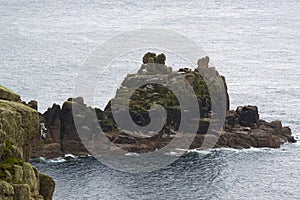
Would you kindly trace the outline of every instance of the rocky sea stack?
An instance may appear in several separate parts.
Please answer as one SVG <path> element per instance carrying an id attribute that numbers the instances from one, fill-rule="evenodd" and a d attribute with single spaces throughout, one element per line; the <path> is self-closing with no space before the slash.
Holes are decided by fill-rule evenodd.
<path id="1" fill-rule="evenodd" d="M 32 199 L 39 200 L 51 200 L 55 187 L 55 181 L 50 177 L 41 173 L 29 163 L 31 145 L 30 144 L 31 140 L 39 133 L 40 122 L 38 112 L 23 102 L 21 100 L 20 96 L 0 85 L 0 199 L 7 200 L 28 200 Z M 33 108 L 36 105 L 33 100 L 30 104 Z"/>
<path id="2" fill-rule="evenodd" d="M 180 82 L 178 78 L 183 77 L 192 87 L 195 93 L 200 111 L 199 118 L 188 119 L 189 123 L 198 123 L 197 134 L 189 148 L 203 148 L 202 143 L 206 140 L 214 142 L 213 147 L 218 148 L 225 147 L 241 149 L 241 148 L 262 147 L 278 148 L 286 142 L 296 142 L 289 127 L 283 127 L 280 121 L 267 122 L 259 118 L 258 108 L 252 105 L 240 106 L 235 110 L 229 110 L 229 98 L 225 78 L 218 73 L 215 68 L 209 66 L 209 58 L 207 57 L 198 60 L 198 65 L 195 69 L 183 68 L 175 70 L 165 64 L 166 58 L 164 54 L 157 55 L 149 52 L 142 59 L 143 64 L 137 74 L 128 74 L 117 91 L 116 95 L 107 105 L 104 110 L 88 107 L 82 97 L 70 98 L 61 106 L 55 104 L 40 116 L 40 121 L 44 128 L 43 134 L 36 136 L 32 143 L 33 149 L 32 157 L 42 156 L 51 158 L 67 154 L 84 155 L 89 154 L 82 142 L 82 139 L 87 140 L 92 147 L 105 149 L 111 148 L 99 140 L 99 136 L 104 134 L 112 143 L 126 151 L 141 153 L 153 151 L 165 147 L 172 139 L 186 133 L 178 133 L 181 121 L 182 112 L 178 97 L 169 89 L 159 84 L 150 83 L 151 81 L 168 80 L 171 84 Z M 146 137 L 147 133 L 138 132 L 131 126 L 122 125 L 122 130 L 117 124 L 113 116 L 112 103 L 119 105 L 114 110 L 119 116 L 126 115 L 126 106 L 129 105 L 130 116 L 135 125 L 146 126 L 151 122 L 150 118 L 152 106 L 156 103 L 166 110 L 166 120 L 157 134 Z M 219 105 L 224 108 L 224 123 L 220 132 L 210 126 L 213 121 L 212 104 Z M 213 90 L 209 90 L 206 82 L 201 75 L 207 74 L 213 86 Z M 126 99 L 129 92 L 133 92 L 128 103 Z M 148 84 L 139 85 L 144 82 L 151 80 Z M 184 91 L 185 87 L 179 87 L 178 90 Z M 221 88 L 225 89 L 225 93 L 220 93 Z M 79 137 L 78 131 L 85 134 Z"/>

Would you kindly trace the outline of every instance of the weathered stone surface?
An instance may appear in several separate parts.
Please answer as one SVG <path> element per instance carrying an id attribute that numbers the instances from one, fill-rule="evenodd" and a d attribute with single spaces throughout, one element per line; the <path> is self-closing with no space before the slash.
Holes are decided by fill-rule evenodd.
<path id="1" fill-rule="evenodd" d="M 209 61 L 209 57 L 207 55 L 206 57 L 199 59 L 197 63 L 198 64 L 198 68 L 208 68 Z"/>
<path id="2" fill-rule="evenodd" d="M 23 181 L 27 184 L 29 185 L 31 193 L 35 195 L 37 195 L 39 190 L 39 184 L 37 175 L 36 175 L 34 170 L 32 166 L 28 163 L 24 162 L 23 165 Z"/>
<path id="3" fill-rule="evenodd" d="M 5 199 L 14 200 L 20 200 L 43 199 L 39 192 L 40 182 L 37 169 L 28 163 L 30 151 L 30 144 L 32 139 L 39 134 L 39 116 L 36 110 L 35 110 L 18 100 L 17 96 L 12 97 L 12 95 L 3 95 L 3 90 L 0 90 L 0 95 L 1 97 L 5 96 L 7 100 L 0 100 L 0 174 L 0 199 L 7 200 Z M 18 102 L 11 101 L 16 99 Z"/>
<path id="4" fill-rule="evenodd" d="M 14 200 L 30 200 L 31 198 L 30 186 L 27 184 L 12 184 L 14 188 L 15 195 L 14 196 Z"/>
<path id="5" fill-rule="evenodd" d="M 18 165 L 13 165 L 14 171 L 14 177 L 13 177 L 16 182 L 22 182 L 23 180 L 23 176 L 24 174 L 22 166 Z"/>
<path id="6" fill-rule="evenodd" d="M 26 144 L 29 144 L 32 138 L 38 134 L 39 126 L 39 119 L 37 111 L 34 110 L 20 103 L 2 100 L 0 100 L 0 135 L 3 141 L 7 141 L 6 140 L 20 147 Z"/>
<path id="7" fill-rule="evenodd" d="M 87 133 L 93 131 L 89 129 L 90 125 L 90 121 L 88 117 L 91 112 L 91 108 L 89 108 L 85 105 L 82 97 L 78 97 L 76 98 L 70 98 L 63 104 L 62 108 L 58 105 L 54 104 L 51 109 L 50 107 L 43 115 L 40 116 L 40 121 L 45 124 L 45 137 L 37 136 L 32 142 L 32 146 L 33 148 L 31 156 L 34 157 L 39 157 L 41 156 L 49 158 L 53 158 L 58 156 L 62 156 L 66 154 L 87 155 L 88 152 L 82 143 L 75 126 L 73 113 L 73 107 L 75 106 L 83 112 L 83 114 L 75 115 L 77 122 L 83 124 L 82 127 Z"/>
<path id="8" fill-rule="evenodd" d="M 56 143 L 60 143 L 61 137 L 61 122 L 60 115 L 61 109 L 59 105 L 55 104 L 53 104 L 52 108 L 49 108 L 41 117 L 41 122 L 45 123 L 45 124 L 47 128 L 47 134 L 45 140 L 51 142 Z"/>
<path id="9" fill-rule="evenodd" d="M 151 63 L 155 63 L 162 64 L 164 65 L 166 60 L 166 56 L 164 54 L 160 54 L 156 56 L 156 54 L 154 53 L 149 52 L 145 54 L 142 60 L 143 62 L 143 64 Z"/>
<path id="10" fill-rule="evenodd" d="M 27 103 L 27 107 L 28 106 L 33 109 L 36 110 L 38 110 L 38 104 L 36 100 L 31 100 L 31 101 Z"/>
<path id="11" fill-rule="evenodd" d="M 255 128 L 259 126 L 259 119 L 258 108 L 256 106 L 252 106 L 251 105 L 247 106 L 243 106 L 245 107 L 239 106 L 236 111 L 236 112 L 238 115 L 239 124 L 243 126 L 251 127 Z"/>
<path id="12" fill-rule="evenodd" d="M 55 188 L 55 184 L 54 180 L 50 177 L 42 173 L 39 173 L 40 185 L 40 191 L 39 191 L 42 196 L 43 196 L 45 200 L 52 200 L 52 198 Z"/>
<path id="13" fill-rule="evenodd" d="M 8 183 L 9 182 L 4 181 L 0 181 L 0 197 L 11 196 L 15 195 L 14 194 L 14 190 L 13 186 Z"/>
<path id="14" fill-rule="evenodd" d="M 19 95 L 6 88 L 5 87 L 0 85 L 0 99 L 5 100 L 17 102 L 21 102 L 21 99 Z"/>
<path id="15" fill-rule="evenodd" d="M 5 158 L 13 157 L 18 159 L 22 159 L 23 158 L 23 154 L 21 150 L 21 149 L 16 146 L 11 144 L 11 143 L 6 141 L 5 143 L 0 143 L 0 163 L 2 160 L 3 162 Z"/>

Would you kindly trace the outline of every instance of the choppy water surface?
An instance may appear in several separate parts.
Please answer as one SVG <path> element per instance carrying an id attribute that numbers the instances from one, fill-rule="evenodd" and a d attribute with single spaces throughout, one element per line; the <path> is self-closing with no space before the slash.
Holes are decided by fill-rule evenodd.
<path id="1" fill-rule="evenodd" d="M 39 103 L 39 108 L 42 113 L 54 102 L 61 103 L 72 95 L 74 83 L 80 66 L 90 51 L 113 35 L 138 28 L 162 28 L 176 31 L 198 42 L 208 54 L 220 73 L 226 76 L 233 109 L 238 105 L 253 104 L 259 107 L 262 118 L 269 120 L 281 119 L 284 125 L 290 126 L 296 136 L 300 136 L 300 86 L 299 82 L 300 72 L 300 2 L 295 0 L 255 1 L 172 1 L 126 1 L 49 1 L 0 1 L 0 84 L 12 89 L 21 95 L 24 100 L 36 99 Z M 54 199 L 300 199 L 300 144 L 287 144 L 278 150 L 265 149 L 261 150 L 254 149 L 241 151 L 227 150 L 216 150 L 209 152 L 203 159 L 194 155 L 181 158 L 166 169 L 150 173 L 140 174 L 129 174 L 113 170 L 90 158 L 54 163 L 34 162 L 38 168 L 54 177 L 57 183 Z M 101 108 L 113 96 L 115 87 L 112 79 L 102 80 L 100 88 L 105 88 L 100 96 L 99 104 Z M 141 58 L 119 60 L 119 63 L 136 66 Z M 180 67 L 168 59 L 167 63 Z"/>

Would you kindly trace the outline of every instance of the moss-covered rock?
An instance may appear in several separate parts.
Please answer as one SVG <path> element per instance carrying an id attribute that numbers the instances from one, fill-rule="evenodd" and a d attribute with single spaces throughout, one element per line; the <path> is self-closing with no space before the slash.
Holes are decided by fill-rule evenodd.
<path id="1" fill-rule="evenodd" d="M 20 148 L 16 146 L 11 144 L 9 141 L 5 141 L 5 143 L 0 143 L 0 162 L 3 161 L 8 158 L 12 158 L 12 157 L 17 159 L 21 159 L 23 158 L 23 154 L 21 149 Z"/>
<path id="2" fill-rule="evenodd" d="M 23 174 L 24 174 L 22 166 L 14 164 L 13 166 L 14 174 L 13 179 L 15 182 L 19 182 L 19 183 L 23 182 Z"/>
<path id="3" fill-rule="evenodd" d="M 40 186 L 39 173 L 37 169 L 27 162 L 29 157 L 31 140 L 37 135 L 39 134 L 39 116 L 37 111 L 22 103 L 21 102 L 20 97 L 2 86 L 0 88 L 0 199 L 19 200 L 44 199 L 40 194 Z M 48 199 L 52 199 L 54 188 L 50 188 L 48 192 Z M 44 188 L 43 193 L 48 189 Z M 54 180 L 50 177 L 48 178 L 53 181 Z M 43 185 L 48 184 L 48 182 Z"/>
<path id="4" fill-rule="evenodd" d="M 8 183 L 9 182 L 3 181 L 0 180 L 0 199 L 13 199 L 15 193 L 14 190 L 13 186 Z"/>
<path id="5" fill-rule="evenodd" d="M 5 87 L 0 85 L 0 99 L 6 100 L 10 101 L 21 102 L 21 99 L 19 95 L 6 88 Z"/>
<path id="6" fill-rule="evenodd" d="M 28 163 L 24 162 L 23 165 L 23 181 L 29 185 L 31 193 L 36 196 L 39 192 L 39 185 L 38 176 L 35 172 L 34 168 Z"/>
<path id="7" fill-rule="evenodd" d="M 40 185 L 40 193 L 44 198 L 46 200 L 50 200 L 52 199 L 52 195 L 54 191 L 55 187 L 55 183 L 53 179 L 49 176 L 46 175 L 42 173 L 39 173 Z"/>
<path id="8" fill-rule="evenodd" d="M 39 117 L 37 111 L 34 110 L 20 103 L 3 100 L 0 100 L 0 128 L 1 132 L 0 132 L 2 140 L 9 141 L 13 144 L 21 147 L 26 144 L 29 144 L 31 139 L 38 134 L 39 126 Z"/>
<path id="9" fill-rule="evenodd" d="M 15 194 L 14 196 L 14 200 L 30 200 L 31 198 L 30 186 L 27 184 L 12 184 L 14 189 Z"/>

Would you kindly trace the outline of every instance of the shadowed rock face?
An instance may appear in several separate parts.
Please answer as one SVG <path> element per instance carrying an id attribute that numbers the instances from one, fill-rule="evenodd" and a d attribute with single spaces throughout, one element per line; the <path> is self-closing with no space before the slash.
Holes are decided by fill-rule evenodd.
<path id="1" fill-rule="evenodd" d="M 44 114 L 40 116 L 41 123 L 44 123 L 47 129 L 45 138 L 38 134 L 32 142 L 32 146 L 34 147 L 32 151 L 32 157 L 36 157 L 43 156 L 51 158 L 62 156 L 68 153 L 78 155 L 84 155 L 88 153 L 81 141 L 80 137 L 78 135 L 77 130 L 74 123 L 73 116 L 72 112 L 73 106 L 78 106 L 82 107 L 85 111 L 83 116 L 83 120 L 86 120 L 86 118 L 92 111 L 92 109 L 87 107 L 83 102 L 83 98 L 69 98 L 68 101 L 64 102 L 62 109 L 59 105 L 53 104 L 52 108 L 49 108 Z M 42 142 L 43 145 L 38 145 Z"/>
<path id="2" fill-rule="evenodd" d="M 235 110 L 229 110 L 229 98 L 225 78 L 218 73 L 214 67 L 209 67 L 209 57 L 202 58 L 198 62 L 198 67 L 194 70 L 187 68 L 182 68 L 178 70 L 172 70 L 172 68 L 165 65 L 166 56 L 162 54 L 158 55 L 148 52 L 143 58 L 143 63 L 139 71 L 135 74 L 130 74 L 125 78 L 117 92 L 115 97 L 109 102 L 103 111 L 97 108 L 93 109 L 85 105 L 82 98 L 71 98 L 63 104 L 62 108 L 55 104 L 40 116 L 41 122 L 45 123 L 48 130 L 45 139 L 39 136 L 35 140 L 33 152 L 33 157 L 43 156 L 48 157 L 54 157 L 69 153 L 77 155 L 89 154 L 80 140 L 84 139 L 98 147 L 105 148 L 105 144 L 96 140 L 101 131 L 98 125 L 100 125 L 107 138 L 116 145 L 130 152 L 147 152 L 162 148 L 169 143 L 177 132 L 181 121 L 181 111 L 179 102 L 177 97 L 169 88 L 159 84 L 154 84 L 155 81 L 166 81 L 171 84 L 177 83 L 179 81 L 178 77 L 183 77 L 189 83 L 196 95 L 200 111 L 200 118 L 192 119 L 198 121 L 198 129 L 197 134 L 190 148 L 200 148 L 205 138 L 213 140 L 219 137 L 214 147 L 248 148 L 251 147 L 265 147 L 278 148 L 282 144 L 286 142 L 295 142 L 288 127 L 282 127 L 281 121 L 267 122 L 259 119 L 258 108 L 255 106 L 240 106 Z M 154 103 L 163 107 L 166 111 L 166 122 L 161 130 L 156 135 L 149 137 L 135 137 L 130 127 L 119 129 L 112 114 L 112 103 L 117 102 L 116 112 L 120 116 L 126 116 L 125 109 L 126 111 L 126 99 L 130 93 L 129 110 L 130 116 L 135 124 L 141 126 L 147 126 L 150 122 L 149 112 Z M 224 130 L 218 134 L 208 131 L 211 122 L 212 100 L 211 95 L 214 95 L 218 101 L 214 103 L 224 104 L 226 115 Z M 202 76 L 211 77 L 214 90 L 208 90 L 208 87 Z M 78 123 L 76 127 L 85 133 L 84 138 L 80 138 L 74 123 L 74 117 Z M 225 88 L 225 95 L 221 97 L 219 90 L 221 86 Z M 71 114 L 75 106 L 79 112 Z M 41 140 L 44 146 L 36 146 Z M 91 117 L 94 112 L 97 118 Z M 142 84 L 149 80 L 149 84 Z M 185 90 L 185 88 L 177 88 L 180 90 Z M 136 133 L 144 135 L 147 133 Z"/>
<path id="3" fill-rule="evenodd" d="M 0 199 L 52 199 L 55 183 L 51 177 L 48 181 L 53 184 L 48 187 L 49 195 L 46 197 L 40 193 L 41 185 L 44 181 L 39 179 L 40 174 L 35 167 L 31 166 L 28 162 L 30 154 L 30 142 L 39 132 L 39 117 L 37 111 L 22 103 L 19 96 L 5 88 L 5 91 L 1 85 L 0 88 Z"/>

